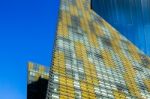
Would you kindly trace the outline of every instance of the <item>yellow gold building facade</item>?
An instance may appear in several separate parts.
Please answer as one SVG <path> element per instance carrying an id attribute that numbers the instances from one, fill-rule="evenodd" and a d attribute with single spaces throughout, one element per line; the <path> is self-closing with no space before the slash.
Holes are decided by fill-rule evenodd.
<path id="1" fill-rule="evenodd" d="M 91 5 L 90 0 L 61 0 L 60 4 L 59 17 L 56 38 L 53 59 L 53 63 L 50 72 L 50 76 L 47 93 L 47 99 L 150 99 L 150 58 L 146 56 L 137 48 L 129 41 L 91 9 Z"/>

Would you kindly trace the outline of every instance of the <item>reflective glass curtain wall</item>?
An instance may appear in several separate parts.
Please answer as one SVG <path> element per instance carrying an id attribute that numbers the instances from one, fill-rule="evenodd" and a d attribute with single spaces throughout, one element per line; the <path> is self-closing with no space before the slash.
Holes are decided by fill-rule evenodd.
<path id="1" fill-rule="evenodd" d="M 150 55 L 150 18 L 150 0 L 92 0 L 92 7 L 97 13 L 118 30 L 130 40 L 136 45 L 143 51 L 147 54 Z"/>
<path id="2" fill-rule="evenodd" d="M 128 40 L 109 24 L 98 15 L 91 9 L 91 0 L 61 0 L 60 4 L 59 15 L 55 44 L 53 56 L 52 67 L 51 65 L 50 75 L 47 93 L 47 99 L 150 99 L 150 58 L 147 57 Z"/>

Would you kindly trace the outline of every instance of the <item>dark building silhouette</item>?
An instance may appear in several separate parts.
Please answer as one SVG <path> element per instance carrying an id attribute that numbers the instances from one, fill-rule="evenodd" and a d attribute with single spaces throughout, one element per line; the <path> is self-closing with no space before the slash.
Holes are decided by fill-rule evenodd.
<path id="1" fill-rule="evenodd" d="M 48 80 L 43 78 L 38 78 L 40 79 L 36 81 L 29 84 L 28 83 L 27 90 L 27 99 L 45 99 L 46 95 L 47 88 Z"/>

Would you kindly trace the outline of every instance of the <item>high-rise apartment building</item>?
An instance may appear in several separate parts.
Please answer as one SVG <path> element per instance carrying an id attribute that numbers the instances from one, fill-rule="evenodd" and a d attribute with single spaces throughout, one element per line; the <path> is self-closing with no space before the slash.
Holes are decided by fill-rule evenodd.
<path id="1" fill-rule="evenodd" d="M 98 15 L 91 9 L 91 0 L 60 0 L 60 6 L 58 24 L 55 44 L 52 65 L 50 72 L 49 85 L 48 83 L 47 98 L 45 99 L 150 99 L 150 59 L 146 56 L 137 48 L 109 24 Z"/>
<path id="2" fill-rule="evenodd" d="M 30 84 L 34 82 L 38 81 L 39 78 L 47 79 L 48 81 L 49 77 L 49 67 L 46 67 L 46 66 L 31 62 L 29 62 L 28 65 L 28 84 Z"/>
<path id="3" fill-rule="evenodd" d="M 38 64 L 31 62 L 29 62 L 28 65 L 28 78 L 27 93 L 27 99 L 45 99 L 46 95 L 48 82 L 49 76 L 49 67 L 48 67 Z"/>

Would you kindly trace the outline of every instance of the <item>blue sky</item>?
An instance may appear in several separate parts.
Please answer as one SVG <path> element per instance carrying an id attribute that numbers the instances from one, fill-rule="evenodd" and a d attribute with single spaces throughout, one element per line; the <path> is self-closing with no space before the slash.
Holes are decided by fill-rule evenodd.
<path id="1" fill-rule="evenodd" d="M 52 52 L 54 37 L 55 32 L 56 28 L 56 23 L 58 14 L 59 0 L 0 0 L 0 99 L 26 99 L 26 95 L 27 73 L 27 62 L 30 61 L 49 66 L 50 64 L 50 60 Z"/>

